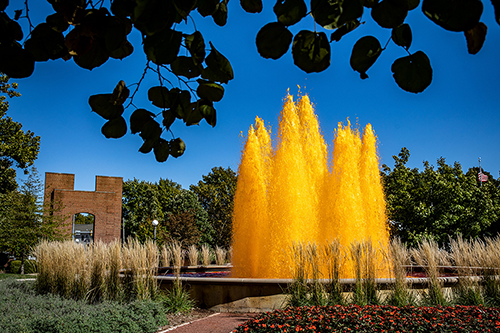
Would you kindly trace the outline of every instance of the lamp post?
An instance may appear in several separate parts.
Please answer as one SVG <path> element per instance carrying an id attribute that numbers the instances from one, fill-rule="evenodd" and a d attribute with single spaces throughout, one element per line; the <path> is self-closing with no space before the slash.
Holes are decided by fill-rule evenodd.
<path id="1" fill-rule="evenodd" d="M 155 219 L 152 222 L 152 223 L 154 227 L 154 243 L 156 243 L 156 228 L 159 222 Z"/>

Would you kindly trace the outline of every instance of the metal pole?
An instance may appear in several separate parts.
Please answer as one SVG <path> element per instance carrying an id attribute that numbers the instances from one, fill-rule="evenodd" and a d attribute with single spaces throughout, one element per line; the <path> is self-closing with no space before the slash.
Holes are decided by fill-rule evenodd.
<path id="1" fill-rule="evenodd" d="M 479 173 L 478 177 L 480 182 L 480 187 L 482 187 L 482 180 L 481 173 L 482 175 L 481 164 L 481 157 L 479 157 Z"/>
<path id="2" fill-rule="evenodd" d="M 123 228 L 122 228 L 123 230 L 122 243 L 125 243 L 125 218 L 122 218 Z"/>
<path id="3" fill-rule="evenodd" d="M 154 227 L 154 243 L 156 243 L 156 224 Z"/>

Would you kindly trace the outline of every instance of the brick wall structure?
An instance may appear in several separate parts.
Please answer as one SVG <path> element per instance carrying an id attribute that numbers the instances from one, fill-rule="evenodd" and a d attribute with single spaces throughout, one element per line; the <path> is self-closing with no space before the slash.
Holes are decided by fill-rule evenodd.
<path id="1" fill-rule="evenodd" d="M 64 222 L 64 231 L 71 235 L 73 228 L 73 216 L 78 213 L 88 213 L 94 215 L 94 241 L 101 241 L 108 243 L 120 238 L 122 203 L 122 189 L 123 181 L 122 177 L 118 177 L 96 176 L 96 180 L 95 191 L 82 191 L 74 190 L 74 174 L 57 173 L 45 172 L 45 187 L 44 198 L 45 204 L 56 203 L 62 207 L 60 210 L 54 212 L 54 215 L 61 215 L 65 217 Z"/>

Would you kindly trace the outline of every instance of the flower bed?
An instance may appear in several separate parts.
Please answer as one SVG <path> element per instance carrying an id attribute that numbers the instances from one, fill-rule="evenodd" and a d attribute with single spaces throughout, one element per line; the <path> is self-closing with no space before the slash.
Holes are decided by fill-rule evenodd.
<path id="1" fill-rule="evenodd" d="M 334 306 L 292 307 L 262 314 L 239 326 L 235 332 L 245 332 L 249 333 L 258 332 L 469 332 L 500 332 L 500 309 L 477 306 L 431 307 L 420 307 L 408 306 L 404 307 L 382 306 L 360 306 L 354 305 L 342 306 Z"/>

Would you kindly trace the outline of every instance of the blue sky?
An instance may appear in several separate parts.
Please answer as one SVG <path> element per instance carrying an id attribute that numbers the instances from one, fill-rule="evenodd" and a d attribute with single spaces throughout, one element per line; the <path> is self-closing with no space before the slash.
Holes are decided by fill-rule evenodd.
<path id="1" fill-rule="evenodd" d="M 445 31 L 424 17 L 420 7 L 410 13 L 406 20 L 413 29 L 413 43 L 409 52 L 423 51 L 429 56 L 434 72 L 433 82 L 422 94 L 411 94 L 400 89 L 393 80 L 390 68 L 394 59 L 407 55 L 404 50 L 391 42 L 368 73 L 369 79 L 363 80 L 350 68 L 349 57 L 354 43 L 362 36 L 375 35 L 384 46 L 390 35 L 390 30 L 375 26 L 366 8 L 363 18 L 366 23 L 340 41 L 332 43 L 332 63 L 326 71 L 316 74 L 307 74 L 294 66 L 290 51 L 277 61 L 259 57 L 254 43 L 257 32 L 265 24 L 276 20 L 272 8 L 274 1 L 265 1 L 263 14 L 248 14 L 242 10 L 237 0 L 229 3 L 229 17 L 226 27 L 217 27 L 211 19 L 194 16 L 197 28 L 203 33 L 206 44 L 210 41 L 230 60 L 236 77 L 227 84 L 224 98 L 215 105 L 217 112 L 217 125 L 214 129 L 203 121 L 197 126 L 187 127 L 178 120 L 172 127 L 175 136 L 184 139 L 187 148 L 184 155 L 176 159 L 171 157 L 164 163 L 157 163 L 152 153 L 146 155 L 137 152 L 142 143 L 140 136 L 129 134 L 118 140 L 106 139 L 99 131 L 105 120 L 91 111 L 87 101 L 90 95 L 111 92 L 118 81 L 123 79 L 128 86 L 139 81 L 146 62 L 137 31 L 128 36 L 136 48 L 133 55 L 121 61 L 113 59 L 92 71 L 81 69 L 71 61 L 59 60 L 36 64 L 34 75 L 26 79 L 16 79 L 22 98 L 10 99 L 9 115 L 23 124 L 23 128 L 41 136 L 41 150 L 35 165 L 42 176 L 46 172 L 75 173 L 75 190 L 94 190 L 95 175 L 119 176 L 126 180 L 134 178 L 151 181 L 167 178 L 179 183 L 185 188 L 196 183 L 214 167 L 229 167 L 237 171 L 246 132 L 257 115 L 276 130 L 281 108 L 288 89 L 295 96 L 300 91 L 309 95 L 314 105 L 324 137 L 330 146 L 337 123 L 349 119 L 363 128 L 367 123 L 371 123 L 378 137 L 380 162 L 393 167 L 392 155 L 397 155 L 404 146 L 412 153 L 408 166 L 421 168 L 424 159 L 434 164 L 442 155 L 450 165 L 457 160 L 465 170 L 478 164 L 478 157 L 482 157 L 482 167 L 497 178 L 500 170 L 500 115 L 498 108 L 500 65 L 497 59 L 500 52 L 500 26 L 495 23 L 491 3 L 486 0 L 482 21 L 489 27 L 485 45 L 477 55 L 468 55 L 463 34 Z M 135 106 L 159 112 L 147 99 L 147 88 L 157 84 L 155 73 L 149 73 L 134 101 Z M 42 22 L 52 8 L 45 1 L 30 2 L 31 20 L 36 24 Z M 294 34 L 303 29 L 314 30 L 312 17 L 307 17 L 290 29 Z M 24 1 L 10 0 L 9 11 L 22 8 Z M 191 33 L 195 30 L 189 21 L 181 30 Z M 135 108 L 131 107 L 124 114 L 127 119 Z"/>

